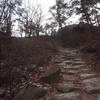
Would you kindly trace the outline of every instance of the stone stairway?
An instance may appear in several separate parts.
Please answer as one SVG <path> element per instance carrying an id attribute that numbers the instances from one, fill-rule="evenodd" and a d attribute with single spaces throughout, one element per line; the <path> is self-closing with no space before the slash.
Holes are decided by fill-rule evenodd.
<path id="1" fill-rule="evenodd" d="M 61 69 L 62 81 L 60 84 L 59 82 L 57 86 L 55 86 L 56 91 L 53 97 L 53 100 L 100 100 L 100 78 L 95 72 L 91 71 L 91 69 L 86 65 L 85 61 L 83 61 L 81 57 L 81 53 L 77 52 L 77 50 L 69 49 L 66 50 L 62 50 L 62 55 L 57 59 L 56 60 L 54 63 L 56 65 L 60 67 Z"/>

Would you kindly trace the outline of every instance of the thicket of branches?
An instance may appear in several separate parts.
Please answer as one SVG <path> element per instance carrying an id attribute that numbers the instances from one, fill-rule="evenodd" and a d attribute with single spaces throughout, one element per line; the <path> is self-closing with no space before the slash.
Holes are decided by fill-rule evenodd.
<path id="1" fill-rule="evenodd" d="M 1 0 L 0 3 L 0 31 L 2 31 L 8 35 L 11 36 L 13 28 L 14 28 L 14 24 L 16 21 L 18 22 L 19 32 L 22 37 L 23 32 L 24 33 L 26 37 L 37 36 L 41 35 L 39 34 L 41 33 L 45 33 L 46 35 L 50 34 L 54 36 L 56 34 L 57 30 L 62 28 L 67 25 L 67 20 L 71 18 L 74 15 L 80 15 L 79 23 L 80 22 L 88 23 L 88 24 L 100 26 L 100 9 L 98 6 L 98 5 L 100 2 L 99 0 L 56 0 L 56 4 L 50 8 L 49 12 L 51 13 L 51 17 L 49 18 L 47 23 L 43 24 L 43 13 L 41 8 L 40 5 L 33 6 L 27 5 L 28 6 L 23 5 L 22 0 Z M 15 17 L 16 15 L 17 17 L 17 18 Z"/>

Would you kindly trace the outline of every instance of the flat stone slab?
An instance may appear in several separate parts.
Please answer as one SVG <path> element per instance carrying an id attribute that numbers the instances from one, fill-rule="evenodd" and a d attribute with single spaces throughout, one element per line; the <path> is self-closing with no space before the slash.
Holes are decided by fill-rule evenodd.
<path id="1" fill-rule="evenodd" d="M 100 80 L 97 78 L 90 78 L 92 79 L 87 79 L 83 80 L 83 83 L 87 84 L 87 83 L 100 82 Z"/>
<path id="2" fill-rule="evenodd" d="M 67 55 L 66 59 L 67 58 L 72 58 L 72 59 L 76 57 L 73 55 Z"/>
<path id="3" fill-rule="evenodd" d="M 72 75 L 80 73 L 76 70 L 72 70 L 68 71 L 67 70 L 63 70 L 62 73 L 65 74 Z"/>
<path id="4" fill-rule="evenodd" d="M 66 92 L 70 92 L 80 90 L 80 88 L 75 86 L 74 84 L 59 84 L 56 89 L 60 92 L 65 93 Z"/>
<path id="5" fill-rule="evenodd" d="M 72 63 L 72 60 L 66 60 L 63 62 L 68 63 Z"/>
<path id="6" fill-rule="evenodd" d="M 63 62 L 61 61 L 57 60 L 59 61 L 54 61 L 54 64 L 58 64 Z"/>
<path id="7" fill-rule="evenodd" d="M 80 58 L 75 58 L 74 61 L 82 61 L 82 59 Z"/>
<path id="8" fill-rule="evenodd" d="M 64 62 L 67 64 L 72 64 L 72 60 L 65 60 Z"/>
<path id="9" fill-rule="evenodd" d="M 63 81 L 71 81 L 71 82 L 79 80 L 76 78 L 78 77 L 76 77 L 72 75 L 63 75 Z"/>
<path id="10" fill-rule="evenodd" d="M 81 71 L 88 71 L 90 70 L 86 68 L 82 68 L 84 69 L 81 69 Z"/>
<path id="11" fill-rule="evenodd" d="M 81 76 L 80 74 L 80 79 L 84 80 L 85 79 L 95 78 L 97 75 L 95 74 L 82 74 Z"/>
<path id="12" fill-rule="evenodd" d="M 66 60 L 73 60 L 75 58 L 73 57 L 68 57 L 67 55 Z"/>
<path id="13" fill-rule="evenodd" d="M 78 65 L 76 66 L 64 66 L 65 69 L 78 69 L 82 67 L 83 66 Z"/>
<path id="14" fill-rule="evenodd" d="M 73 65 L 84 65 L 86 63 L 82 61 L 75 61 L 74 60 Z"/>
<path id="15" fill-rule="evenodd" d="M 79 93 L 77 93 L 71 92 L 73 93 L 68 93 L 58 94 L 54 96 L 53 100 L 80 100 L 79 97 Z"/>
<path id="16" fill-rule="evenodd" d="M 90 94 L 99 93 L 100 93 L 100 86 L 95 87 L 97 86 L 86 86 L 85 91 L 86 92 Z"/>

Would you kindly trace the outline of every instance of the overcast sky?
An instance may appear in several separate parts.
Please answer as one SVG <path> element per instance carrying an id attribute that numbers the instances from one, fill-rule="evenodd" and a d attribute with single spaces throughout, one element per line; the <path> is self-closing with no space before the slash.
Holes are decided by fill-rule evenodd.
<path id="1" fill-rule="evenodd" d="M 47 22 L 46 19 L 48 19 L 50 17 L 50 13 L 48 13 L 48 12 L 51 6 L 52 7 L 54 4 L 55 6 L 56 0 L 23 0 L 23 4 L 27 6 L 28 5 L 33 6 L 33 7 L 37 5 L 40 5 L 43 12 L 44 19 L 43 20 L 44 22 L 42 23 L 46 23 Z M 68 21 L 67 19 L 67 24 L 77 23 L 77 22 L 79 18 L 79 16 L 73 15 Z M 17 24 L 16 23 L 15 30 L 17 28 Z M 70 0 L 68 0 L 68 1 L 69 1 Z"/>
<path id="2" fill-rule="evenodd" d="M 32 6 L 37 5 L 37 4 L 41 5 L 42 10 L 43 12 L 45 22 L 46 20 L 45 19 L 49 17 L 50 16 L 50 12 L 49 14 L 48 12 L 51 6 L 52 7 L 54 4 L 55 6 L 56 0 L 23 0 L 23 4 L 27 5 L 28 4 Z M 72 22 L 73 23 L 77 23 L 77 21 L 79 18 L 79 16 L 73 15 L 67 22 L 67 24 L 70 24 Z M 68 0 L 68 1 L 69 1 L 70 0 Z"/>
<path id="3" fill-rule="evenodd" d="M 41 5 L 42 10 L 44 15 L 47 15 L 50 7 L 54 5 L 56 1 L 57 0 L 23 0 L 23 4 L 27 5 L 28 4 L 32 6 L 37 5 Z"/>

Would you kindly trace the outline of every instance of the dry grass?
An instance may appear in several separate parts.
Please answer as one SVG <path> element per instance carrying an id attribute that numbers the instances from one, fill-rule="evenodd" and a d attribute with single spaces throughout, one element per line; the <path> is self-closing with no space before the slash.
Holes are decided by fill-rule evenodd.
<path id="1" fill-rule="evenodd" d="M 52 54 L 56 52 L 57 50 L 56 46 L 53 40 L 53 39 L 45 37 L 41 37 L 39 38 L 33 37 L 35 38 L 12 38 L 10 41 L 9 39 L 9 43 L 2 44 L 1 47 L 2 45 L 1 50 L 2 62 L 4 62 L 4 64 L 9 65 L 20 65 L 31 64 L 42 65 L 46 63 L 47 63 L 47 61 L 51 59 Z"/>
<path id="2" fill-rule="evenodd" d="M 37 77 L 39 78 L 41 74 L 40 69 L 38 69 L 42 67 L 44 71 L 45 72 L 47 65 L 48 67 L 50 63 L 57 53 L 57 47 L 55 41 L 50 37 L 44 37 L 22 38 L 10 38 L 4 37 L 0 39 L 0 50 L 1 50 L 0 54 L 1 60 L 0 65 L 0 88 L 3 88 L 7 90 L 5 91 L 11 91 L 8 93 L 10 93 L 9 95 L 7 94 L 6 93 L 3 99 L 4 100 L 11 100 L 11 97 L 13 97 L 13 92 L 14 94 L 16 90 L 17 89 L 21 87 L 19 86 L 23 86 L 23 83 L 30 81 L 31 77 L 29 76 L 31 72 L 32 74 L 32 81 L 34 77 L 34 81 L 33 81 L 34 83 L 36 79 L 37 81 Z M 34 66 L 35 64 L 35 68 L 34 70 Z M 13 91 L 14 89 L 15 91 Z"/>

